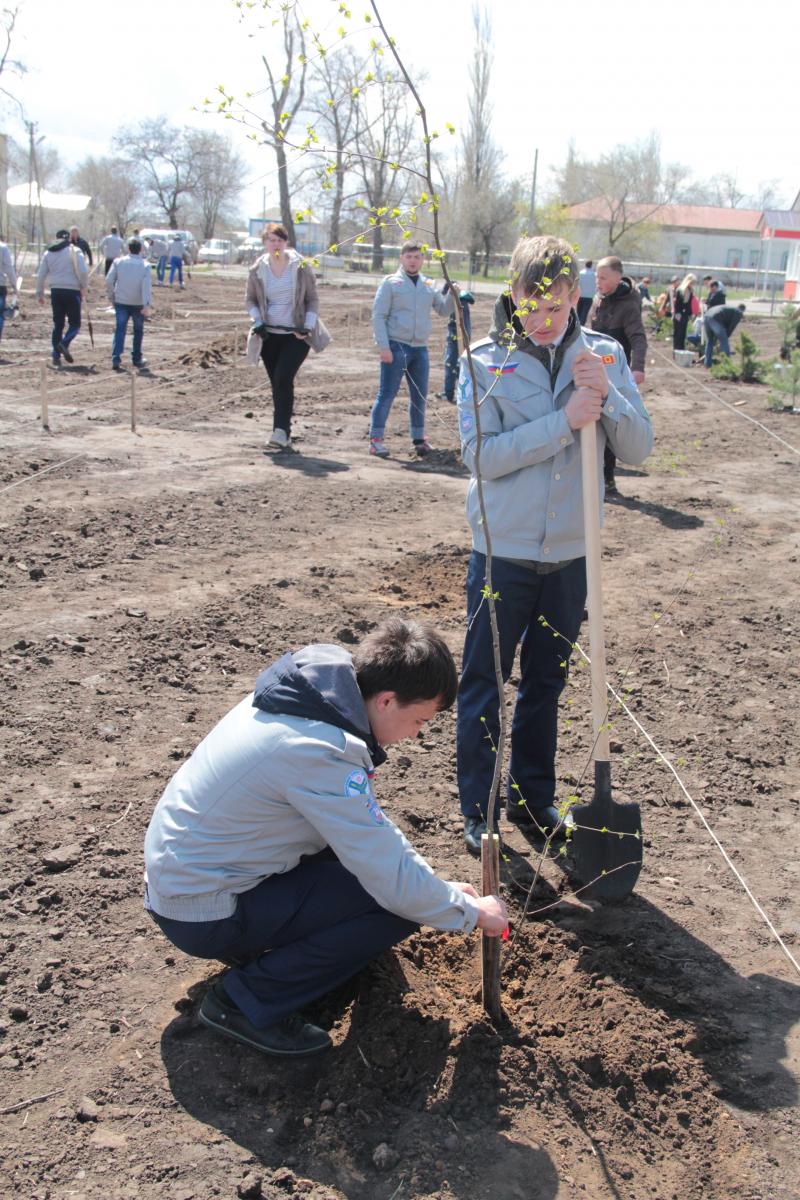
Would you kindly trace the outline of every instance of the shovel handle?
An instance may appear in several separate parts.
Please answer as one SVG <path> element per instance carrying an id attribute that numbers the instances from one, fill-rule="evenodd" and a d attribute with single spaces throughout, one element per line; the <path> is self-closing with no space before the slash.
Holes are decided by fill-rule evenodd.
<path id="1" fill-rule="evenodd" d="M 608 708 L 606 682 L 605 650 L 602 593 L 599 484 L 598 479 L 598 430 L 595 421 L 580 428 L 580 439 L 584 525 L 586 557 L 587 594 L 591 672 L 591 687 L 595 761 L 609 761 L 610 753 L 607 714 Z"/>

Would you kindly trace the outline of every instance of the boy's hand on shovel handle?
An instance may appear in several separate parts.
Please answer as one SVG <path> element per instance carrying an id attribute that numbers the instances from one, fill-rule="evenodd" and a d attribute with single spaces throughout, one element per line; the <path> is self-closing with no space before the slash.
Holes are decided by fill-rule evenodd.
<path id="1" fill-rule="evenodd" d="M 609 386 L 606 370 L 601 356 L 597 355 L 587 349 L 581 351 L 576 355 L 572 368 L 573 378 L 577 389 L 588 388 L 598 392 L 603 400 L 608 396 Z"/>
<path id="2" fill-rule="evenodd" d="M 566 405 L 564 411 L 569 425 L 572 430 L 578 430 L 585 426 L 598 421 L 601 415 L 604 399 L 600 392 L 591 387 L 579 386 L 573 393 Z"/>

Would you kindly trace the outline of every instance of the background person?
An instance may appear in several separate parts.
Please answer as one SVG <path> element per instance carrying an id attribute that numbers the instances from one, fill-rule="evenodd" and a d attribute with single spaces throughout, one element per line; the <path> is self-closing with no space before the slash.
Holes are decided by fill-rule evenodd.
<path id="1" fill-rule="evenodd" d="M 445 316 L 455 308 L 452 294 L 444 295 L 434 282 L 421 273 L 424 257 L 420 245 L 407 244 L 402 247 L 398 271 L 384 277 L 376 292 L 372 315 L 373 330 L 381 362 L 379 387 L 370 417 L 369 454 L 384 458 L 390 456 L 383 439 L 392 405 L 404 376 L 409 392 L 409 430 L 414 452 L 422 458 L 432 449 L 424 433 L 429 372 L 428 343 L 431 331 L 431 310 Z"/>
<path id="2" fill-rule="evenodd" d="M 297 1015 L 297 1010 L 339 985 L 421 925 L 468 934 L 477 926 L 495 937 L 507 927 L 507 908 L 497 896 L 478 897 L 472 886 L 441 880 L 381 809 L 373 788 L 374 771 L 386 758 L 383 747 L 416 735 L 431 718 L 454 702 L 458 674 L 448 647 L 433 629 L 394 616 L 370 633 L 352 654 L 335 645 L 312 645 L 284 656 L 258 676 L 254 690 L 221 720 L 174 776 L 157 805 L 145 839 L 146 907 L 170 941 L 188 955 L 227 962 L 232 968 L 202 1001 L 199 1020 L 214 1030 L 268 1054 L 302 1057 L 328 1048 L 330 1036 Z"/>
<path id="3" fill-rule="evenodd" d="M 106 288 L 109 300 L 115 305 L 116 324 L 112 347 L 112 368 L 120 371 L 128 322 L 132 320 L 133 328 L 132 361 L 135 367 L 142 368 L 147 366 L 142 354 L 145 315 L 149 315 L 151 299 L 151 275 L 149 264 L 141 255 L 141 244 L 138 239 L 132 237 L 128 243 L 129 254 L 115 261 L 106 277 Z"/>
<path id="4" fill-rule="evenodd" d="M 596 290 L 596 273 L 593 267 L 593 260 L 587 260 L 579 273 L 579 295 L 577 303 L 577 312 L 579 323 L 584 325 L 590 311 Z"/>
<path id="5" fill-rule="evenodd" d="M 310 334 L 317 324 L 319 303 L 313 268 L 296 250 L 288 246 L 288 232 L 280 223 L 269 223 L 262 236 L 265 253 L 256 260 L 248 274 L 246 301 L 251 318 L 255 322 L 252 332 L 262 340 L 260 355 L 271 384 L 273 403 L 273 431 L 267 443 L 282 449 L 289 446 L 294 405 L 294 380 L 310 349 Z"/>
<path id="6" fill-rule="evenodd" d="M 77 226 L 73 225 L 69 231 L 69 239 L 72 245 L 76 246 L 83 254 L 89 266 L 93 266 L 93 260 L 91 248 L 88 242 L 79 234 L 79 230 Z"/>
<path id="7" fill-rule="evenodd" d="M 443 398 L 455 404 L 455 390 L 459 367 L 459 338 L 460 334 L 457 317 L 454 310 L 448 320 L 444 359 L 444 393 L 437 393 L 437 398 Z M 459 299 L 467 342 L 471 341 L 471 306 L 476 302 L 473 294 L 467 290 L 460 290 Z M 446 283 L 441 291 L 445 294 L 448 287 Z"/>
<path id="8" fill-rule="evenodd" d="M 736 306 L 730 305 L 713 306 L 711 310 L 706 312 L 705 323 L 706 342 L 704 360 L 704 365 L 708 368 L 712 366 L 714 345 L 718 340 L 721 353 L 731 358 L 729 339 L 742 319 L 746 305 L 742 303 Z"/>
<path id="9" fill-rule="evenodd" d="M 638 388 L 644 382 L 647 345 L 647 340 L 642 317 L 642 297 L 630 277 L 623 275 L 623 264 L 617 256 L 609 256 L 599 261 L 597 268 L 597 296 L 587 323 L 597 332 L 610 336 L 621 345 Z M 618 494 L 615 478 L 616 456 L 607 442 L 604 453 L 604 476 L 606 496 L 614 496 Z"/>
<path id="10" fill-rule="evenodd" d="M 125 243 L 118 233 L 118 228 L 112 225 L 109 233 L 101 241 L 98 248 L 99 252 L 105 259 L 104 270 L 104 274 L 107 276 L 114 261 L 123 254 L 125 247 Z"/>
<path id="11" fill-rule="evenodd" d="M 156 262 L 156 272 L 157 286 L 163 286 L 166 272 L 168 247 L 167 241 L 159 235 L 151 240 L 150 250 L 152 255 Z"/>
<path id="12" fill-rule="evenodd" d="M 184 248 L 182 238 L 180 234 L 176 234 L 168 246 L 168 253 L 170 269 L 169 282 L 169 286 L 172 288 L 176 272 L 178 276 L 179 286 L 179 290 L 183 290 L 183 258 Z"/>
<path id="13" fill-rule="evenodd" d="M 16 297 L 17 282 L 15 269 L 9 248 L 6 243 L 0 241 L 0 341 L 3 334 L 6 312 L 6 306 L 9 295 Z"/>
<path id="14" fill-rule="evenodd" d="M 694 274 L 688 273 L 674 291 L 672 299 L 673 339 L 673 350 L 683 350 L 690 319 L 700 314 L 700 307 L 698 299 L 693 289 L 697 281 Z"/>
<path id="15" fill-rule="evenodd" d="M 585 424 L 598 424 L 598 457 L 606 440 L 627 462 L 640 463 L 652 449 L 652 428 L 621 346 L 611 338 L 581 327 L 573 308 L 579 297 L 578 273 L 571 244 L 559 237 L 521 238 L 511 258 L 512 294 L 499 297 L 489 338 L 470 347 L 481 399 L 491 391 L 491 403 L 482 404 L 480 453 L 484 495 L 493 548 L 492 581 L 501 598 L 497 606 L 502 674 L 507 681 L 520 646 L 520 678 L 512 721 L 506 816 L 513 823 L 553 829 L 558 821 L 555 768 L 559 696 L 566 682 L 564 643 L 576 640 L 586 600 L 585 550 L 579 432 Z M 486 821 L 499 724 L 493 648 L 484 593 L 486 578 L 486 541 L 473 474 L 466 501 L 473 546 L 467 577 L 467 622 L 457 716 L 457 769 L 466 848 L 477 857 Z M 458 409 L 463 461 L 473 472 L 477 442 L 471 379 L 463 357 Z M 547 630 L 538 619 L 544 617 L 552 628 Z"/>
<path id="16" fill-rule="evenodd" d="M 43 255 L 38 271 L 36 283 L 36 297 L 39 304 L 44 305 L 44 285 L 49 279 L 53 320 L 53 330 L 51 335 L 53 364 L 59 366 L 62 356 L 69 364 L 74 361 L 70 348 L 71 343 L 80 331 L 81 319 L 81 302 L 88 283 L 89 274 L 86 260 L 81 250 L 71 240 L 70 231 L 62 230 L 56 234 L 57 240 Z M 64 334 L 65 323 L 68 329 Z"/>

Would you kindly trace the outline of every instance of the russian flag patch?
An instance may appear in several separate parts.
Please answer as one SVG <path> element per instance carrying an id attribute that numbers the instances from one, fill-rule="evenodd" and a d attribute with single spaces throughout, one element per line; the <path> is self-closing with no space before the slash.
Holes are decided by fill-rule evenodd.
<path id="1" fill-rule="evenodd" d="M 515 362 L 505 362 L 498 364 L 493 364 L 489 366 L 489 373 L 497 376 L 513 374 L 518 369 L 519 363 Z"/>

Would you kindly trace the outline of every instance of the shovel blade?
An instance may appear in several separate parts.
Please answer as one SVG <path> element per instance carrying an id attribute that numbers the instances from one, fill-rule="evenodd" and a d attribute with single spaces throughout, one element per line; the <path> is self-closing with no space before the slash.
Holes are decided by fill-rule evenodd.
<path id="1" fill-rule="evenodd" d="M 580 895 L 585 898 L 612 902 L 624 900 L 634 890 L 642 865 L 642 831 L 640 806 L 636 803 L 618 804 L 611 799 L 610 764 L 599 761 L 595 763 L 595 796 L 590 803 L 576 806 L 571 810 L 576 826 L 571 843 L 573 874 L 583 886 Z"/>

